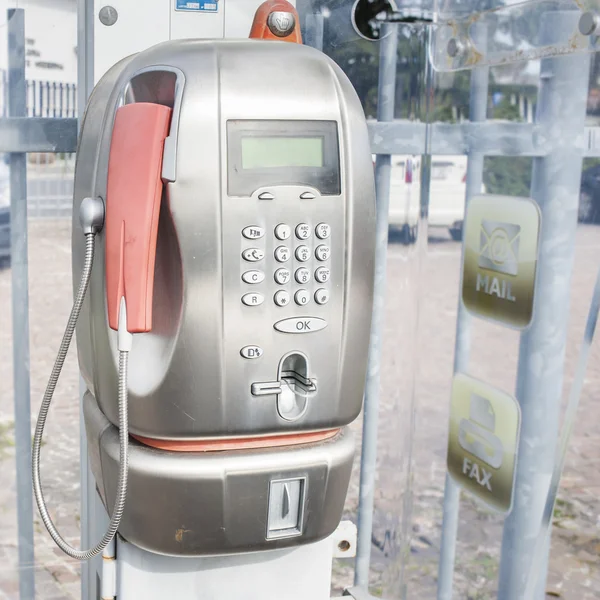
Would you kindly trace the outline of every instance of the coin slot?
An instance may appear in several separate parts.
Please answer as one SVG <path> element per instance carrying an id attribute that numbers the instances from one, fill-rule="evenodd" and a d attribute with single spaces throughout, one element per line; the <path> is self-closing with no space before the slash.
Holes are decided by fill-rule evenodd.
<path id="1" fill-rule="evenodd" d="M 277 409 L 279 414 L 283 419 L 291 421 L 299 418 L 306 412 L 308 397 L 316 392 L 316 381 L 309 376 L 309 366 L 307 357 L 303 354 L 299 352 L 293 352 L 283 357 L 280 364 L 277 378 L 281 384 L 281 391 L 277 397 Z"/>

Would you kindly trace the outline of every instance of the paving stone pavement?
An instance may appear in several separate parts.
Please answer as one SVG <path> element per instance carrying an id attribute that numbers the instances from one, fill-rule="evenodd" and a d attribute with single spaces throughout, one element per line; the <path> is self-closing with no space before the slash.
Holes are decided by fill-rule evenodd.
<path id="1" fill-rule="evenodd" d="M 388 266 L 388 293 L 386 308 L 379 444 L 379 465 L 373 552 L 373 593 L 394 590 L 390 597 L 400 597 L 399 580 L 404 578 L 408 598 L 435 599 L 445 466 L 446 436 L 458 297 L 460 246 L 443 235 L 430 239 L 426 260 L 420 255 L 419 246 L 406 247 L 391 238 Z M 600 436 L 598 429 L 600 385 L 600 344 L 593 345 L 577 423 L 574 430 L 557 507 L 547 590 L 554 596 L 569 600 L 600 598 Z M 31 221 L 30 226 L 31 403 L 33 421 L 61 338 L 71 303 L 70 224 L 66 221 Z M 48 422 L 42 454 L 43 480 L 52 517 L 71 543 L 79 544 L 79 428 L 77 363 L 74 349 L 69 355 Z M 10 282 L 10 270 L 0 271 L 0 600 L 18 600 L 18 583 L 15 474 L 14 470 Z M 500 549 L 502 519 L 463 495 L 457 550 L 455 598 L 481 600 L 494 598 Z M 573 280 L 564 397 L 571 383 L 600 256 L 600 227 L 579 227 Z M 518 333 L 481 321 L 473 321 L 471 374 L 511 392 L 517 365 Z M 70 600 L 79 598 L 79 564 L 66 558 L 54 546 L 35 512 L 36 597 L 45 600 Z M 350 561 L 336 561 L 333 572 L 336 592 L 353 582 Z M 358 501 L 358 465 L 356 461 L 346 507 L 346 517 L 355 518 Z M 360 439 L 360 420 L 352 427 Z"/>

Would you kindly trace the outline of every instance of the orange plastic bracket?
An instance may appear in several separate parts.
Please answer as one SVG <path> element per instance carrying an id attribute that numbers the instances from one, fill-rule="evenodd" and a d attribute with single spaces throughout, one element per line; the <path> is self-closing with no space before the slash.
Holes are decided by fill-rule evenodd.
<path id="1" fill-rule="evenodd" d="M 232 438 L 205 440 L 161 440 L 143 437 L 131 434 L 136 440 L 145 445 L 162 450 L 176 452 L 205 452 L 239 450 L 260 449 L 282 447 L 321 442 L 334 438 L 340 431 L 339 427 L 338 429 L 304 433 L 298 433 L 239 438 Z"/>
<path id="2" fill-rule="evenodd" d="M 169 107 L 151 103 L 135 103 L 120 107 L 116 113 L 109 156 L 106 208 L 105 239 L 106 286 L 109 324 L 112 329 L 117 330 L 121 298 L 125 297 L 127 312 L 127 329 L 130 333 L 149 332 L 152 327 L 152 303 L 157 232 L 163 185 L 161 177 L 164 141 L 168 134 L 171 112 Z"/>
<path id="3" fill-rule="evenodd" d="M 253 39 L 257 39 L 285 41 L 302 44 L 302 40 L 298 13 L 292 4 L 286 0 L 267 0 L 260 5 L 255 14 L 249 37 Z M 293 29 L 287 36 L 281 37 L 274 34 L 269 27 L 267 22 L 270 14 L 274 12 L 292 13 L 296 21 Z"/>

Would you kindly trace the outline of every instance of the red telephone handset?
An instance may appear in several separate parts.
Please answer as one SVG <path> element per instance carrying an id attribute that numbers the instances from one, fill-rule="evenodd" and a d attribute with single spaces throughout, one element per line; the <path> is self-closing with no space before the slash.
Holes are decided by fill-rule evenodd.
<path id="1" fill-rule="evenodd" d="M 152 327 L 152 303 L 157 233 L 163 185 L 161 177 L 164 141 L 168 134 L 172 108 L 152 103 L 135 103 L 120 107 L 117 111 L 112 136 L 108 169 L 105 232 L 105 251 L 106 283 L 109 325 L 114 330 L 118 329 L 121 298 L 125 298 L 127 313 L 127 330 L 131 333 L 149 332 Z"/>

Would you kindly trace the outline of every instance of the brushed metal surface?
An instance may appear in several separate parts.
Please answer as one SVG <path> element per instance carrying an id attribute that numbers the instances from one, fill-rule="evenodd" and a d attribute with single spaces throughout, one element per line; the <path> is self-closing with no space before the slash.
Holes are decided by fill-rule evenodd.
<path id="1" fill-rule="evenodd" d="M 351 471 L 354 449 L 354 437 L 346 428 L 337 436 L 325 442 L 285 448 L 199 453 L 180 453 L 163 451 L 148 447 L 131 440 L 129 460 L 129 483 L 127 503 L 118 533 L 136 546 L 155 553 L 177 556 L 213 555 L 284 548 L 317 541 L 332 534 L 340 522 Z M 118 430 L 104 417 L 92 395 L 88 391 L 83 399 L 84 414 L 90 449 L 90 462 L 104 505 L 112 506 L 115 496 L 119 453 Z M 304 481 L 301 533 L 286 537 L 268 537 L 269 493 L 271 481 L 300 479 Z"/>
<path id="2" fill-rule="evenodd" d="M 75 180 L 75 206 L 86 196 L 105 197 L 108 155 L 115 111 L 126 88 L 128 102 L 136 100 L 170 102 L 160 84 L 160 65 L 165 67 L 165 88 L 172 84 L 174 68 L 184 73 L 185 83 L 179 115 L 176 181 L 167 184 L 160 215 L 153 309 L 153 332 L 135 335 L 130 360 L 129 400 L 131 433 L 168 440 L 315 430 L 348 424 L 358 415 L 362 403 L 371 316 L 375 208 L 372 164 L 364 115 L 354 89 L 339 68 L 323 54 L 311 48 L 282 42 L 186 40 L 161 44 L 117 64 L 100 82 L 91 97 L 82 129 Z M 341 195 L 323 197 L 317 189 L 295 184 L 259 188 L 249 197 L 229 197 L 227 191 L 227 120 L 335 121 L 338 127 L 341 168 Z M 80 366 L 88 387 L 111 422 L 117 423 L 117 335 L 107 325 L 104 279 L 104 237 L 100 234 L 90 293 L 77 329 Z M 256 397 L 251 394 L 251 384 L 276 380 L 281 357 L 296 352 L 308 356 L 309 378 L 318 381 L 317 392 L 310 396 L 300 419 L 283 419 L 277 410 L 277 395 Z M 311 280 L 309 304 L 301 307 L 292 299 L 299 285 L 292 282 L 280 287 L 272 277 L 278 266 L 294 270 L 307 265 L 313 273 L 320 264 L 330 267 L 331 277 L 325 285 Z M 321 223 L 330 224 L 330 258 L 322 264 L 313 257 L 306 263 L 298 263 L 293 251 L 301 242 L 314 251 L 319 241 L 314 228 Z M 283 333 L 274 328 L 275 323 L 294 316 L 326 320 L 327 328 L 302 335 Z M 78 222 L 73 224 L 73 268 L 76 281 L 81 270 L 82 236 Z M 251 268 L 265 272 L 265 280 L 257 285 L 244 284 L 240 275 Z M 262 248 L 266 258 L 252 264 L 241 259 L 242 251 L 250 247 Z M 274 260 L 273 250 L 282 244 L 291 248 L 291 259 L 281 265 Z M 300 223 L 309 223 L 313 234 L 306 240 L 297 240 L 293 229 Z M 265 229 L 263 238 L 248 241 L 241 232 L 250 225 Z M 248 292 L 263 294 L 264 303 L 246 307 L 240 300 Z M 140 85 L 128 85 L 136 73 L 153 67 L 153 76 Z M 291 301 L 281 308 L 272 299 L 278 289 L 289 289 Z M 246 360 L 240 350 L 253 344 L 264 351 L 258 359 Z M 291 237 L 280 241 L 273 235 L 277 224 L 290 225 Z M 314 301 L 314 292 L 322 287 L 330 291 L 329 301 L 321 306 Z M 263 193 L 272 194 L 272 201 L 258 200 Z M 316 198 L 300 199 L 307 192 Z"/>

